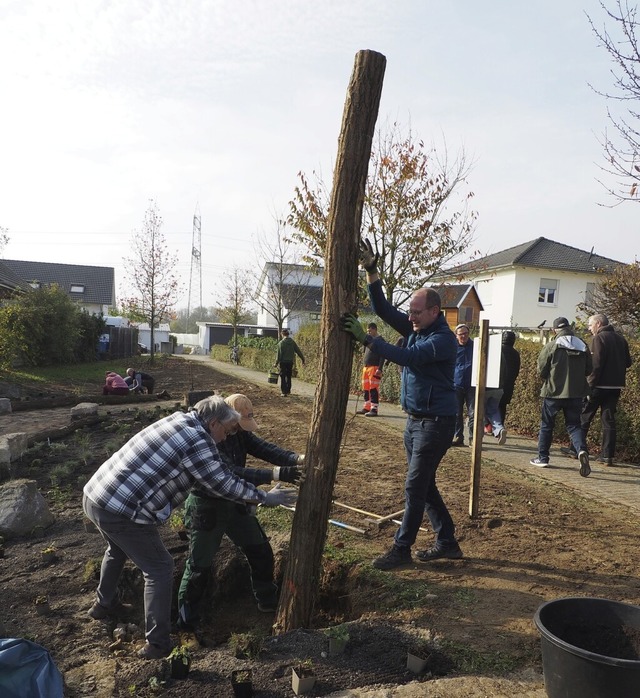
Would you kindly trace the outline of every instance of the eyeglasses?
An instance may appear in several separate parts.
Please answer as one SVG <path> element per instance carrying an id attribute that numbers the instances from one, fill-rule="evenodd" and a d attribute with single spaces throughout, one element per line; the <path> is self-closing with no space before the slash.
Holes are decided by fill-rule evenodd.
<path id="1" fill-rule="evenodd" d="M 458 335 L 456 336 L 460 337 L 469 336 L 469 332 L 460 332 L 456 334 Z"/>
<path id="2" fill-rule="evenodd" d="M 417 317 L 427 310 L 429 310 L 436 306 L 430 305 L 432 306 L 427 306 L 424 308 L 420 310 L 409 309 L 408 314 L 410 316 Z"/>

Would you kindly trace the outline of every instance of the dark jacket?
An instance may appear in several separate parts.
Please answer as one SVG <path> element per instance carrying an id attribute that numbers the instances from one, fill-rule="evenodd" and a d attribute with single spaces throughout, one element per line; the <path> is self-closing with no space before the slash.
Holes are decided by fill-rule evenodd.
<path id="1" fill-rule="evenodd" d="M 376 366 L 382 369 L 385 359 L 379 355 L 369 347 L 365 347 L 364 360 L 364 367 Z"/>
<path id="2" fill-rule="evenodd" d="M 405 348 L 388 343 L 381 337 L 374 338 L 370 345 L 381 356 L 403 367 L 401 387 L 401 406 L 407 414 L 442 416 L 455 416 L 457 412 L 457 401 L 453 382 L 455 366 L 457 341 L 442 313 L 430 327 L 415 333 L 408 315 L 392 306 L 384 296 L 381 280 L 378 280 L 368 286 L 369 295 L 374 312 L 401 335 L 407 338 Z"/>
<path id="3" fill-rule="evenodd" d="M 276 362 L 277 364 L 288 363 L 294 363 L 296 353 L 304 363 L 305 360 L 303 354 L 295 341 L 291 337 L 287 336 L 280 341 L 277 346 L 277 357 Z"/>
<path id="4" fill-rule="evenodd" d="M 521 363 L 520 353 L 510 344 L 503 341 L 501 352 L 500 386 L 503 390 L 503 401 L 507 403 L 511 401 L 513 395 L 515 383 L 520 371 Z"/>
<path id="5" fill-rule="evenodd" d="M 473 353 L 474 347 L 472 338 L 468 340 L 463 346 L 458 343 L 457 348 L 455 369 L 454 376 L 454 384 L 457 389 L 467 389 L 471 387 L 471 383 L 473 359 Z"/>
<path id="6" fill-rule="evenodd" d="M 605 325 L 600 328 L 593 338 L 591 348 L 593 359 L 593 369 L 587 380 L 591 388 L 624 388 L 626 380 L 626 371 L 632 364 L 628 343 L 622 335 L 616 332 L 612 325 Z"/>
<path id="7" fill-rule="evenodd" d="M 296 466 L 298 455 L 294 452 L 286 450 L 261 438 L 254 433 L 242 430 L 235 434 L 227 436 L 225 440 L 217 444 L 217 447 L 223 462 L 235 475 L 256 486 L 271 483 L 273 476 L 273 472 L 271 468 L 246 467 L 247 454 L 277 466 Z M 210 491 L 194 487 L 193 492 L 199 496 L 211 498 L 213 496 Z"/>
<path id="8" fill-rule="evenodd" d="M 542 398 L 566 399 L 571 398 L 584 398 L 588 393 L 588 386 L 586 378 L 592 371 L 592 360 L 590 350 L 584 342 L 573 334 L 571 328 L 567 327 L 560 330 L 554 339 L 549 342 L 542 350 L 538 358 L 538 369 L 543 382 L 541 393 Z"/>

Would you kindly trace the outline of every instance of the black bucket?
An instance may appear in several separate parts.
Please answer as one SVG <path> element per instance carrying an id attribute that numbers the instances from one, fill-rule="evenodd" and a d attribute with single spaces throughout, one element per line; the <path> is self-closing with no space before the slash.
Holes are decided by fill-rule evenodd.
<path id="1" fill-rule="evenodd" d="M 640 694 L 640 607 L 606 599 L 576 597 L 559 599 L 542 604 L 533 618 L 542 638 L 541 645 L 545 688 L 549 698 L 638 698 Z"/>

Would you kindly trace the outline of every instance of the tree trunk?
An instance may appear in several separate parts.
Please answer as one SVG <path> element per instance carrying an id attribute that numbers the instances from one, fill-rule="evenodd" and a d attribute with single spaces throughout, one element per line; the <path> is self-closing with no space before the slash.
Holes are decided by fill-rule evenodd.
<path id="1" fill-rule="evenodd" d="M 301 486 L 292 529 L 289 560 L 285 574 L 275 627 L 277 633 L 300 627 L 308 627 L 311 621 L 320 577 L 323 553 L 348 399 L 353 353 L 352 338 L 340 329 L 340 317 L 346 312 L 357 312 L 358 249 L 363 203 L 373 135 L 378 111 L 386 60 L 384 56 L 372 51 L 361 51 L 356 56 L 343 114 L 328 222 L 320 339 L 320 377 L 313 408 L 305 462 L 305 477 Z"/>

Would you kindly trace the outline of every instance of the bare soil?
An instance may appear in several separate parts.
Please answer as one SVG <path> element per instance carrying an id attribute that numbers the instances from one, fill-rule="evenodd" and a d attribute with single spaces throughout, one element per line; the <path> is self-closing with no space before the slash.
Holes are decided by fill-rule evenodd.
<path id="1" fill-rule="evenodd" d="M 167 389 L 173 400 L 113 407 L 100 422 L 65 438 L 37 444 L 22 458 L 22 475 L 36 479 L 57 520 L 53 526 L 26 539 L 6 541 L 4 558 L 0 559 L 0 633 L 6 637 L 26 637 L 46 647 L 65 678 L 67 696 L 232 696 L 231 670 L 251 669 L 255 695 L 270 697 L 291 696 L 291 666 L 301 659 L 311 659 L 319 679 L 311 695 L 325 695 L 347 688 L 403 684 L 455 677 L 469 680 L 459 693 L 432 691 L 432 695 L 493 695 L 472 692 L 488 676 L 516 676 L 532 688 L 517 695 L 542 695 L 539 638 L 532 619 L 542 601 L 567 596 L 593 596 L 634 603 L 640 600 L 637 545 L 640 524 L 624 510 L 584 500 L 565 489 L 491 465 L 483 466 L 482 513 L 476 520 L 468 517 L 469 467 L 467 449 L 450 449 L 439 471 L 439 486 L 456 522 L 464 560 L 414 564 L 386 574 L 373 570 L 367 563 L 390 545 L 395 523 L 366 536 L 332 524 L 313 626 L 276 637 L 269 634 L 275 616 L 258 612 L 251 595 L 246 564 L 230 543 L 225 543 L 216 560 L 216 586 L 211 591 L 211 607 L 202 635 L 203 646 L 193 651 L 191 670 L 186 680 L 169 679 L 167 662 L 137 660 L 135 650 L 143 642 L 142 579 L 137 568 L 127 568 L 121 584 L 123 600 L 135 606 L 130 623 L 98 622 L 88 618 L 105 543 L 94 529 L 85 530 L 81 506 L 81 488 L 93 471 L 135 431 L 172 410 L 190 389 L 246 393 L 253 402 L 262 437 L 297 451 L 305 450 L 311 401 L 298 395 L 283 400 L 267 386 L 256 386 L 216 372 L 202 364 L 172 359 L 154 368 L 158 390 Z M 368 516 L 353 509 L 384 516 L 402 509 L 405 462 L 400 431 L 351 415 L 346 424 L 334 500 L 348 507 L 335 505 L 333 520 L 363 529 Z M 180 580 L 188 547 L 178 524 L 163 528 L 164 541 L 176 560 L 175 584 Z M 278 579 L 286 563 L 288 535 L 267 512 L 261 513 L 276 554 Z M 426 673 L 416 676 L 406 670 L 406 653 L 426 639 L 431 652 Z M 325 627 L 347 622 L 350 639 L 343 654 L 329 656 Z M 245 632 L 263 636 L 259 656 L 237 657 L 234 645 Z M 38 411 L 30 419 L 31 431 L 52 426 L 52 413 Z M 52 610 L 49 616 L 36 615 L 33 599 L 48 594 Z M 426 519 L 415 549 L 427 548 L 433 539 Z M 51 544 L 58 549 L 56 561 L 44 563 L 40 551 Z M 115 626 L 124 627 L 124 638 L 113 646 Z M 72 388 L 52 385 L 51 393 L 62 395 Z"/>

